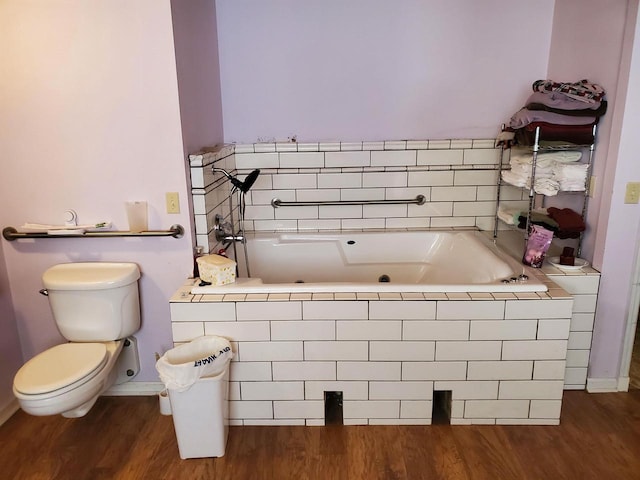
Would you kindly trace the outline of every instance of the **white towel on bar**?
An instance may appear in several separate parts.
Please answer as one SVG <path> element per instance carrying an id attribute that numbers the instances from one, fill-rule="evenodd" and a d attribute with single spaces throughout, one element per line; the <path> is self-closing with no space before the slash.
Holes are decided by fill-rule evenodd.
<path id="1" fill-rule="evenodd" d="M 21 231 L 32 232 L 50 232 L 54 231 L 77 230 L 103 230 L 111 228 L 111 222 L 102 222 L 94 224 L 78 225 L 55 225 L 32 223 L 27 222 L 19 228 Z"/>

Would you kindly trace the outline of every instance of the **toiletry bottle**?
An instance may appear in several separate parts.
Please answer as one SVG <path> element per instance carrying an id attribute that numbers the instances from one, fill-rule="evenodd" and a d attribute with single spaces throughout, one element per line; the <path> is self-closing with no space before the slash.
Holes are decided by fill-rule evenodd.
<path id="1" fill-rule="evenodd" d="M 199 270 L 197 260 L 197 258 L 204 255 L 204 247 L 202 246 L 197 246 L 195 247 L 194 248 L 194 252 L 193 273 L 193 278 L 198 278 L 199 276 Z"/>

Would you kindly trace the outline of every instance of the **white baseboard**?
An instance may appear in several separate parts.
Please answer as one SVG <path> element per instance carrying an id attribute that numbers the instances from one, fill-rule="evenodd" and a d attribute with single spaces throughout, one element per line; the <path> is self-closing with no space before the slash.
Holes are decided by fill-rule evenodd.
<path id="1" fill-rule="evenodd" d="M 620 383 L 618 378 L 587 378 L 587 386 L 586 388 L 589 393 L 608 393 L 622 391 L 619 389 Z"/>
<path id="2" fill-rule="evenodd" d="M 164 390 L 164 384 L 160 382 L 129 382 L 124 384 L 114 385 L 102 394 L 108 396 L 152 396 L 157 395 L 160 391 Z"/>
<path id="3" fill-rule="evenodd" d="M 628 392 L 630 383 L 630 377 L 626 376 L 628 377 L 620 377 L 618 380 L 618 391 L 623 392 Z"/>
<path id="4" fill-rule="evenodd" d="M 0 410 L 0 425 L 4 424 L 19 408 L 19 404 L 17 400 L 18 399 L 14 399 L 1 409 Z"/>

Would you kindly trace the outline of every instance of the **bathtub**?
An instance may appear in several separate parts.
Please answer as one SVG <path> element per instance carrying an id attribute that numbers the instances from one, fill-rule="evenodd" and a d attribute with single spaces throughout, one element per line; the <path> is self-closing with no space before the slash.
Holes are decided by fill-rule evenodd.
<path id="1" fill-rule="evenodd" d="M 223 286 L 199 286 L 197 282 L 190 291 L 194 294 L 342 292 L 542 292 L 548 290 L 531 268 L 525 266 L 499 249 L 486 235 L 478 231 L 449 230 L 445 231 L 385 231 L 372 232 L 304 233 L 256 233 L 247 235 L 247 246 L 252 278 L 239 277 L 235 283 Z M 245 272 L 242 256 L 242 247 L 238 245 L 240 272 Z M 527 275 L 527 280 L 518 279 L 521 274 Z"/>

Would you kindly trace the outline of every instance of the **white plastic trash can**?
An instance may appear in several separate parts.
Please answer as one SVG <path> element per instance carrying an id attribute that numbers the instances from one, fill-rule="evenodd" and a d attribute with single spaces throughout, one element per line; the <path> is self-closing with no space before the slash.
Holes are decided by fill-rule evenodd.
<path id="1" fill-rule="evenodd" d="M 228 434 L 228 413 L 229 367 L 228 362 L 223 372 L 215 376 L 199 378 L 187 391 L 168 390 L 170 399 L 174 426 L 181 459 L 209 457 L 219 457 L 224 456 Z"/>

